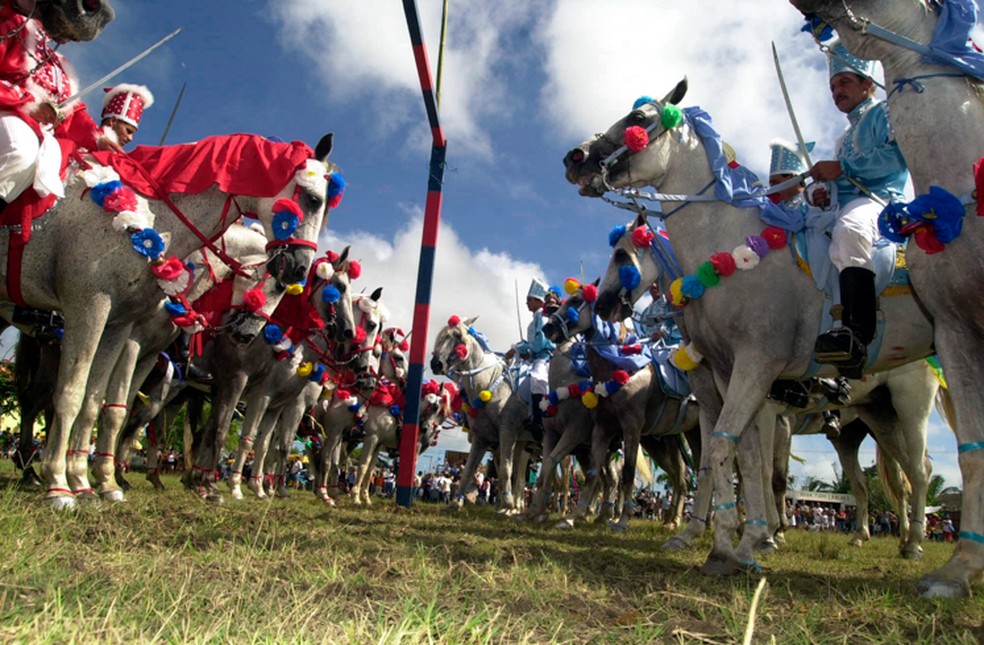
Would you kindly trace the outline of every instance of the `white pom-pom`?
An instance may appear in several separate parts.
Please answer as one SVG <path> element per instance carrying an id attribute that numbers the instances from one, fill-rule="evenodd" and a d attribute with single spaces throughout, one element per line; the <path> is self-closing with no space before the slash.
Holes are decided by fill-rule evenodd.
<path id="1" fill-rule="evenodd" d="M 83 172 L 82 176 L 87 186 L 91 188 L 101 184 L 113 181 L 118 181 L 120 177 L 113 168 L 105 166 L 93 166 Z"/>
<path id="2" fill-rule="evenodd" d="M 736 263 L 736 267 L 741 270 L 749 270 L 754 268 L 758 265 L 760 258 L 756 252 L 746 245 L 739 245 L 732 251 L 732 256 Z"/>
<path id="3" fill-rule="evenodd" d="M 560 388 L 555 391 L 557 396 L 558 400 L 567 400 L 570 396 L 570 391 L 566 388 Z"/>
<path id="4" fill-rule="evenodd" d="M 549 399 L 545 398 L 539 402 L 539 406 L 542 411 L 545 412 L 547 411 L 550 405 Z"/>
<path id="5" fill-rule="evenodd" d="M 325 261 L 318 263 L 316 269 L 316 273 L 319 278 L 323 280 L 329 280 L 334 274 L 334 268 L 330 262 Z"/>

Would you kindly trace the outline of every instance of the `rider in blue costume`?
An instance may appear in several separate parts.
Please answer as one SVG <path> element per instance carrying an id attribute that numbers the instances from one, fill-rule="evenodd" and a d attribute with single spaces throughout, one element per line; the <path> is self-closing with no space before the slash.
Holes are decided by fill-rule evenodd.
<path id="1" fill-rule="evenodd" d="M 907 166 L 897 144 L 890 124 L 886 104 L 875 99 L 874 62 L 860 60 L 852 55 L 839 42 L 832 47 L 828 56 L 831 95 L 837 108 L 848 116 L 849 125 L 836 143 L 836 160 L 819 161 L 809 170 L 816 183 L 807 192 L 811 203 L 821 208 L 836 208 L 837 218 L 831 234 L 830 257 L 839 274 L 843 327 L 828 330 L 818 338 L 815 349 L 817 362 L 835 364 L 846 377 L 860 378 L 867 358 L 867 346 L 875 336 L 877 304 L 871 254 L 872 244 L 878 236 L 877 222 L 882 206 L 872 196 L 887 202 L 902 199 L 908 175 Z"/>
<path id="2" fill-rule="evenodd" d="M 549 313 L 545 314 L 544 309 L 548 306 L 556 306 L 558 302 L 557 296 L 547 284 L 538 278 L 533 278 L 527 294 L 526 303 L 529 311 L 533 313 L 533 319 L 528 326 L 526 338 L 509 349 L 504 357 L 509 361 L 517 354 L 523 359 L 531 362 L 530 381 L 533 432 L 535 439 L 540 440 L 543 435 L 542 412 L 539 403 L 548 393 L 548 364 L 555 346 L 543 333 L 543 328 Z"/>

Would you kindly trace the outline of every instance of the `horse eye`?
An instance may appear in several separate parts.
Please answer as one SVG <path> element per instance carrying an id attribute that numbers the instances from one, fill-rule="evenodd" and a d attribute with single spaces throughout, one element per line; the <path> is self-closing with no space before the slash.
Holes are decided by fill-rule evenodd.
<path id="1" fill-rule="evenodd" d="M 619 263 L 623 263 L 629 261 L 629 255 L 627 251 L 623 249 L 617 249 L 613 255 L 613 261 Z"/>
<path id="2" fill-rule="evenodd" d="M 300 196 L 298 201 L 303 210 L 307 212 L 312 212 L 320 210 L 325 200 L 319 195 L 305 191 Z"/>

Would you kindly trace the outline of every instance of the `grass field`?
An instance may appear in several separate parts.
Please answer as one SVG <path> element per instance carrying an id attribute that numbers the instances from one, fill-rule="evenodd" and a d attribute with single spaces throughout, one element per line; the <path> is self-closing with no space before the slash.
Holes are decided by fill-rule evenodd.
<path id="1" fill-rule="evenodd" d="M 0 463 L 0 642 L 49 643 L 92 642 L 541 643 L 741 643 L 759 575 L 717 579 L 696 573 L 711 544 L 705 537 L 691 553 L 667 553 L 657 547 L 670 533 L 653 522 L 637 520 L 626 534 L 615 534 L 601 526 L 586 526 L 570 533 L 545 525 L 529 525 L 496 516 L 485 506 L 450 516 L 422 503 L 408 511 L 383 501 L 368 509 L 347 506 L 328 510 L 309 493 L 296 493 L 291 500 L 234 500 L 218 507 L 201 502 L 170 476 L 166 493 L 156 494 L 139 474 L 132 474 L 128 503 L 85 505 L 75 513 L 55 514 L 43 505 L 41 491 L 21 491 L 9 461 Z M 794 532 L 783 550 L 762 560 L 766 585 L 756 610 L 753 643 L 979 643 L 984 641 L 984 602 L 980 594 L 968 600 L 926 601 L 917 597 L 913 587 L 919 575 L 946 561 L 952 545 L 927 543 L 922 562 L 899 561 L 894 539 L 876 539 L 861 549 L 849 549 L 843 536 Z"/>

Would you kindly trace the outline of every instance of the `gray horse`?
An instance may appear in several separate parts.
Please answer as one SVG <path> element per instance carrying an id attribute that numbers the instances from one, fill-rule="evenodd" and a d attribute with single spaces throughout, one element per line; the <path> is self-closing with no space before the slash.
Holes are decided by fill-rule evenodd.
<path id="1" fill-rule="evenodd" d="M 753 547 L 769 536 L 764 487 L 750 485 L 746 490 L 747 519 L 737 551 L 731 542 L 739 523 L 733 484 L 733 460 L 736 449 L 742 474 L 761 473 L 763 466 L 759 440 L 741 441 L 743 433 L 759 434 L 752 421 L 774 382 L 780 378 L 800 379 L 809 371 L 824 298 L 809 276 L 799 270 L 788 253 L 756 253 L 741 241 L 767 234 L 775 245 L 782 234 L 763 225 L 759 209 L 735 206 L 722 189 L 722 202 L 696 201 L 665 221 L 684 275 L 693 278 L 700 267 L 725 249 L 737 248 L 729 257 L 742 269 L 722 279 L 719 286 L 708 288 L 685 309 L 683 325 L 692 339 L 683 362 L 690 367 L 701 358 L 711 366 L 724 402 L 709 444 L 716 494 L 714 547 L 703 570 L 710 573 L 732 573 L 754 564 Z M 565 159 L 568 180 L 579 186 L 581 195 L 598 196 L 613 188 L 654 186 L 664 194 L 695 195 L 718 181 L 711 168 L 727 167 L 720 143 L 707 134 L 707 116 L 694 107 L 681 114 L 675 106 L 687 89 L 685 80 L 662 102 L 652 101 L 639 106 L 608 129 L 572 150 Z M 886 320 L 885 341 L 870 370 L 879 371 L 931 354 L 931 324 L 911 297 L 883 297 L 880 304 Z M 602 315 L 611 315 L 626 287 L 619 280 L 620 269 L 603 281 L 596 309 Z M 620 143 L 630 125 L 650 130 L 649 144 L 633 153 Z M 637 264 L 649 256 L 647 244 L 637 249 L 616 249 L 618 265 Z"/>
<path id="2" fill-rule="evenodd" d="M 882 61 L 887 83 L 896 84 L 887 98 L 896 139 L 908 164 L 916 194 L 926 194 L 932 186 L 940 186 L 959 198 L 976 190 L 973 168 L 984 150 L 984 135 L 978 126 L 984 118 L 981 81 L 879 36 L 873 25 L 886 26 L 909 41 L 924 45 L 932 41 L 941 12 L 960 12 L 959 5 L 921 0 L 898 2 L 887 0 L 790 0 L 800 12 L 817 15 L 834 27 L 847 49 L 862 58 Z M 934 318 L 935 346 L 944 367 L 952 401 L 964 489 L 960 538 L 950 562 L 923 576 L 918 585 L 926 597 L 970 595 L 970 584 L 984 577 L 984 394 L 980 388 L 984 367 L 984 299 L 979 298 L 979 288 L 984 278 L 984 260 L 979 250 L 984 247 L 984 221 L 972 214 L 981 212 L 979 199 L 969 200 L 961 234 L 940 253 L 928 254 L 910 243 L 906 258 L 913 284 L 923 306 Z M 976 8 L 972 4 L 963 8 L 976 16 Z M 919 90 L 903 90 L 907 82 Z"/>
<path id="3" fill-rule="evenodd" d="M 499 511 L 508 514 L 515 513 L 519 505 L 514 494 L 523 492 L 524 469 L 514 468 L 525 452 L 525 444 L 533 438 L 523 425 L 529 413 L 528 405 L 523 401 L 506 371 L 506 365 L 500 356 L 486 351 L 470 330 L 476 318 L 463 321 L 453 315 L 435 338 L 430 370 L 436 375 L 445 375 L 455 381 L 467 406 L 467 426 L 471 444 L 466 464 L 460 475 L 462 486 L 458 494 L 449 506 L 451 510 L 460 509 L 466 500 L 473 501 L 477 492 L 474 475 L 486 452 L 495 449 L 497 457 L 496 463 L 500 481 Z"/>
<path id="4" fill-rule="evenodd" d="M 60 43 L 73 42 L 87 42 L 96 38 L 110 21 L 115 18 L 115 13 L 110 3 L 104 0 L 11 0 L 10 5 L 16 12 L 25 16 L 37 18 L 54 41 Z"/>

